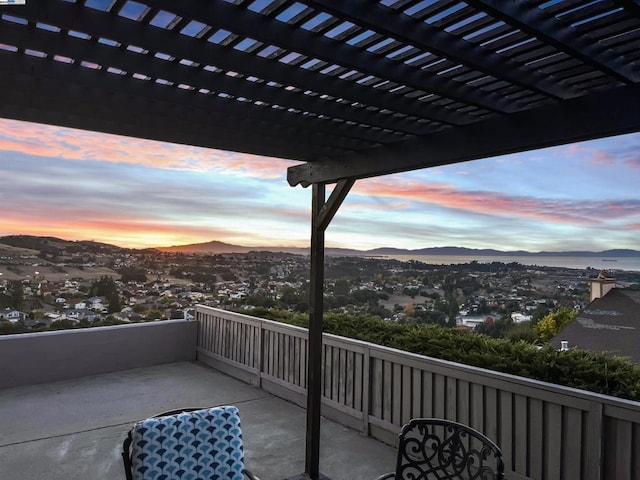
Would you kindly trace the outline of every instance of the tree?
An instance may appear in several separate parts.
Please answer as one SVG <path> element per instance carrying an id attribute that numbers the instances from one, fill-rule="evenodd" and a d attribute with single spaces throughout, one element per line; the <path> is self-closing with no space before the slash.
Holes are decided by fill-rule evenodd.
<path id="1" fill-rule="evenodd" d="M 456 318 L 459 312 L 459 307 L 457 299 L 453 293 L 447 293 L 445 296 L 445 302 L 437 301 L 436 304 L 437 309 L 446 314 L 447 318 L 446 325 L 452 328 L 456 326 Z"/>
<path id="2" fill-rule="evenodd" d="M 50 330 L 64 330 L 69 329 L 76 328 L 76 324 L 70 320 L 68 319 L 60 319 L 62 320 L 57 320 L 51 323 L 50 327 Z"/>
<path id="3" fill-rule="evenodd" d="M 92 283 L 89 292 L 89 296 L 101 296 L 106 298 L 109 303 L 108 313 L 113 313 L 118 312 L 122 309 L 119 292 L 116 284 L 114 280 L 111 276 L 104 275 Z"/>
<path id="4" fill-rule="evenodd" d="M 0 335 L 10 334 L 14 334 L 23 333 L 27 331 L 26 327 L 23 321 L 21 320 L 15 323 L 10 323 L 12 322 L 0 320 Z"/>
<path id="5" fill-rule="evenodd" d="M 305 301 L 306 297 L 302 296 L 299 291 L 291 287 L 286 287 L 282 289 L 282 294 L 279 301 L 289 307 L 293 306 L 297 304 Z"/>
<path id="6" fill-rule="evenodd" d="M 491 310 L 485 298 L 481 298 L 478 304 L 478 306 L 476 312 L 479 314 L 487 314 L 491 313 Z"/>
<path id="7" fill-rule="evenodd" d="M 120 300 L 120 296 L 118 292 L 114 292 L 108 296 L 107 295 L 107 299 L 109 303 L 108 313 L 115 313 L 121 311 L 122 308 Z"/>
<path id="8" fill-rule="evenodd" d="M 379 305 L 374 305 L 376 306 L 369 306 L 367 313 L 368 315 L 375 316 L 379 317 L 383 319 L 391 317 L 393 313 L 392 311 L 386 308 Z"/>
<path id="9" fill-rule="evenodd" d="M 336 281 L 334 285 L 333 292 L 335 296 L 344 296 L 348 295 L 350 290 L 349 283 L 346 279 L 340 279 Z"/>
<path id="10" fill-rule="evenodd" d="M 9 294 L 10 298 L 12 307 L 16 309 L 16 310 L 20 310 L 24 294 L 22 282 L 18 281 L 13 281 L 10 283 Z"/>
<path id="11" fill-rule="evenodd" d="M 492 317 L 488 317 L 483 323 L 476 326 L 474 332 L 486 335 L 493 338 L 501 338 L 505 337 L 507 333 L 513 328 L 513 321 L 508 317 L 494 321 Z"/>
<path id="12" fill-rule="evenodd" d="M 519 341 L 523 341 L 532 344 L 536 342 L 536 336 L 531 326 L 531 322 L 523 322 L 521 323 L 515 324 L 512 328 L 507 331 L 504 337 L 514 343 Z"/>
<path id="13" fill-rule="evenodd" d="M 147 282 L 147 277 L 145 269 L 130 267 L 122 269 L 119 273 L 121 274 L 121 280 L 123 283 L 132 282 Z"/>
<path id="14" fill-rule="evenodd" d="M 539 340 L 546 343 L 554 337 L 577 316 L 577 311 L 564 307 L 562 307 L 545 315 L 533 328 L 534 332 L 537 336 Z"/>
<path id="15" fill-rule="evenodd" d="M 150 309 L 145 316 L 147 320 L 157 320 L 162 318 L 162 313 L 157 309 Z"/>
<path id="16" fill-rule="evenodd" d="M 261 307 L 268 308 L 275 307 L 276 301 L 264 295 L 253 295 L 251 296 L 247 296 L 244 301 L 245 304 L 250 305 L 257 307 Z"/>

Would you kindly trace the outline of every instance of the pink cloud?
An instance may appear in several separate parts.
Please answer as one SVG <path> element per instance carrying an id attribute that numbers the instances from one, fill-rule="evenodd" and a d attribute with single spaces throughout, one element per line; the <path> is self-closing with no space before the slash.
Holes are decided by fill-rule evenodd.
<path id="1" fill-rule="evenodd" d="M 587 159 L 591 160 L 595 163 L 617 163 L 624 166 L 632 168 L 640 168 L 640 156 L 638 148 L 640 137 L 637 133 L 616 136 L 601 140 L 575 145 L 571 151 L 578 152 L 585 155 Z"/>
<path id="2" fill-rule="evenodd" d="M 616 159 L 611 153 L 585 144 L 572 144 L 565 147 L 571 156 L 578 156 L 583 159 L 596 164 L 611 164 L 615 163 Z"/>
<path id="3" fill-rule="evenodd" d="M 580 202 L 517 197 L 495 192 L 461 191 L 450 185 L 437 183 L 423 183 L 406 180 L 382 178 L 362 180 L 354 188 L 354 192 L 364 195 L 374 195 L 413 202 L 426 203 L 473 213 L 500 216 L 510 216 L 562 224 L 595 225 L 602 223 L 602 219 L 619 218 L 637 213 L 638 205 L 634 202 Z"/>
<path id="4" fill-rule="evenodd" d="M 63 158 L 67 160 L 89 160 L 131 164 L 161 169 L 197 171 L 213 171 L 223 174 L 231 174 L 266 179 L 280 178 L 286 175 L 286 169 L 294 163 L 279 159 L 161 142 L 24 122 L 12 120 L 0 119 L 0 150 L 11 151 L 38 156 Z"/>
<path id="5" fill-rule="evenodd" d="M 349 200 L 341 208 L 359 211 L 368 210 L 378 210 L 382 211 L 399 210 L 404 210 L 410 207 L 410 202 L 384 201 L 379 201 L 375 203 L 356 202 Z M 373 196 L 372 199 L 376 199 Z"/>

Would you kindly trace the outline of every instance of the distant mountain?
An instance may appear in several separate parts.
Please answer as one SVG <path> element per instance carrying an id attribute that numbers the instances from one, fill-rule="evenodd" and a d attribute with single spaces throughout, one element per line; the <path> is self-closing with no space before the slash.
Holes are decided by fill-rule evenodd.
<path id="1" fill-rule="evenodd" d="M 263 247 L 257 246 L 249 247 L 225 243 L 218 241 L 212 241 L 203 243 L 155 248 L 158 250 L 166 252 L 184 253 L 221 254 L 238 253 L 261 252 L 273 252 L 294 254 L 301 255 L 309 255 L 311 249 L 303 247 Z M 338 248 L 325 248 L 325 254 L 333 256 L 374 256 L 378 254 L 372 254 L 366 251 L 352 249 Z"/>
<path id="2" fill-rule="evenodd" d="M 295 247 L 248 247 L 230 244 L 215 240 L 209 242 L 185 245 L 172 246 L 168 247 L 158 247 L 155 249 L 166 252 L 181 253 L 197 253 L 216 254 L 239 253 L 247 253 L 257 251 L 264 251 L 279 252 L 301 254 L 308 254 L 308 249 Z"/>
<path id="3" fill-rule="evenodd" d="M 597 252 L 589 251 L 571 251 L 551 252 L 547 251 L 533 252 L 520 250 L 516 251 L 503 251 L 492 249 L 476 249 L 460 247 L 447 246 L 449 247 L 435 247 L 409 250 L 405 249 L 387 248 L 380 248 L 363 252 L 367 255 L 431 255 L 464 256 L 561 256 L 584 257 L 636 257 L 640 256 L 640 251 L 628 249 L 614 249 Z"/>
<path id="4" fill-rule="evenodd" d="M 433 247 L 418 249 L 379 248 L 368 251 L 369 254 L 376 255 L 437 255 L 484 256 L 509 255 L 516 255 L 525 254 L 528 252 L 504 252 L 492 249 L 475 249 L 460 247 L 446 246 L 448 247 Z"/>
<path id="5" fill-rule="evenodd" d="M 424 255 L 469 256 L 568 256 L 607 258 L 612 257 L 640 257 L 640 251 L 625 249 L 615 249 L 598 252 L 582 251 L 550 252 L 530 252 L 521 250 L 515 251 L 503 251 L 492 249 L 476 249 L 461 247 L 446 246 L 448 247 L 434 247 L 418 249 L 401 249 L 389 247 L 378 248 L 369 250 L 362 250 L 339 248 L 326 248 L 325 253 L 332 256 L 397 256 L 401 255 L 412 256 Z M 309 248 L 289 247 L 248 247 L 230 244 L 218 241 L 213 241 L 204 243 L 157 248 L 158 250 L 170 252 L 199 253 L 219 254 L 226 253 L 247 253 L 253 251 L 265 251 L 291 253 L 305 255 L 309 254 Z"/>
<path id="6" fill-rule="evenodd" d="M 506 256 L 560 256 L 610 258 L 640 257 L 640 251 L 628 249 L 612 249 L 598 252 L 588 251 L 539 252 L 517 251 L 503 251 L 492 249 L 477 249 L 461 247 L 447 246 L 416 249 L 402 249 L 387 247 L 365 250 L 338 248 L 326 248 L 325 253 L 332 256 L 370 256 L 374 257 L 435 255 L 480 257 L 487 256 L 501 257 Z M 11 247 L 56 254 L 63 250 L 69 253 L 77 252 L 98 253 L 115 253 L 135 250 L 118 247 L 114 245 L 92 241 L 69 241 L 54 237 L 44 237 L 25 235 L 0 236 L 0 246 L 5 245 Z M 145 249 L 151 251 L 155 250 L 169 252 L 216 254 L 260 252 L 279 252 L 303 255 L 309 255 L 309 248 L 299 247 L 249 247 L 230 244 L 215 240 L 210 242 Z"/>

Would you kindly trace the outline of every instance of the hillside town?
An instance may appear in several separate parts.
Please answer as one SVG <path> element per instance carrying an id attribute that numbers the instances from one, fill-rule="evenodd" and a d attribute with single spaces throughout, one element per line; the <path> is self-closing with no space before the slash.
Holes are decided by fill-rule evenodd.
<path id="1" fill-rule="evenodd" d="M 130 250 L 92 242 L 58 242 L 48 241 L 30 249 L 3 244 L 0 254 L 0 332 L 9 333 L 171 319 L 193 319 L 195 305 L 200 304 L 242 311 L 258 307 L 283 309 L 301 312 L 307 312 L 308 256 L 287 253 L 255 252 L 232 254 L 193 254 L 162 252 L 157 250 Z M 599 273 L 592 269 L 582 270 L 548 267 L 530 267 L 515 263 L 493 262 L 489 264 L 472 261 L 461 265 L 430 265 L 414 261 L 403 262 L 387 258 L 339 257 L 328 256 L 326 262 L 326 311 L 376 315 L 390 322 L 434 323 L 452 327 L 471 329 L 499 320 L 517 324 L 528 321 L 558 306 L 582 309 L 589 301 L 588 279 Z M 628 285 L 640 284 L 640 273 L 618 272 L 618 281 Z"/>

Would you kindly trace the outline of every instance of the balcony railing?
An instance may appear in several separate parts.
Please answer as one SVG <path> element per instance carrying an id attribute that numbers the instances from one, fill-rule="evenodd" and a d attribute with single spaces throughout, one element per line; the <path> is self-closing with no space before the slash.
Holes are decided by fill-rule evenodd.
<path id="1" fill-rule="evenodd" d="M 502 447 L 509 479 L 531 479 L 640 480 L 640 403 L 430 358 L 368 343 L 325 334 L 323 362 L 323 415 L 390 443 L 394 442 L 401 425 L 413 417 L 437 417 L 460 421 L 482 431 Z M 198 323 L 197 350 L 199 360 L 227 373 L 301 405 L 305 406 L 307 335 L 306 329 L 207 307 L 200 306 L 195 310 Z"/>

